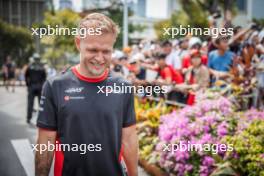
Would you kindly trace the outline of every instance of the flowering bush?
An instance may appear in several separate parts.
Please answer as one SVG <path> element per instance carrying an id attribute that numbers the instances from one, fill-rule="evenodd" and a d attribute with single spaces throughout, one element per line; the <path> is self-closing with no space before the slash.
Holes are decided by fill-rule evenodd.
<path id="1" fill-rule="evenodd" d="M 139 152 L 140 158 L 144 159 L 150 163 L 155 163 L 157 159 L 156 156 L 150 154 L 155 150 L 155 145 L 157 144 L 158 128 L 160 123 L 159 120 L 161 116 L 161 115 L 166 114 L 172 111 L 172 107 L 165 104 L 164 101 L 157 102 L 153 102 L 142 99 L 144 100 L 142 100 L 135 98 L 135 108 L 137 120 L 137 127 L 139 143 Z"/>
<path id="2" fill-rule="evenodd" d="M 159 166 L 168 172 L 177 175 L 199 175 L 203 176 L 208 175 L 215 169 L 215 162 L 221 158 L 228 147 L 231 149 L 231 147 L 221 143 L 222 138 L 228 134 L 234 133 L 233 120 L 231 117 L 233 112 L 231 102 L 227 99 L 223 97 L 214 97 L 218 98 L 213 100 L 208 99 L 201 101 L 194 106 L 188 106 L 179 111 L 161 117 L 161 124 L 159 130 L 159 136 L 160 142 L 156 148 L 160 156 Z M 204 147 L 197 150 L 188 150 L 164 151 L 164 146 L 170 144 L 178 144 L 181 143 L 185 143 L 185 145 L 197 145 Z M 222 146 L 224 152 L 218 149 Z"/>
<path id="3" fill-rule="evenodd" d="M 264 175 L 264 112 L 259 112 L 255 110 L 251 110 L 245 114 L 246 123 L 240 123 L 244 125 L 239 125 L 238 130 L 235 135 L 226 137 L 225 140 L 228 143 L 233 144 L 234 147 L 234 151 L 227 152 L 225 157 L 225 161 L 227 161 L 231 163 L 234 169 L 238 171 L 241 175 L 262 176 Z"/>
<path id="4" fill-rule="evenodd" d="M 157 164 L 164 170 L 172 175 L 176 175 L 180 176 L 187 175 L 194 175 L 207 176 L 213 173 L 217 166 L 217 164 L 230 160 L 236 171 L 244 175 L 250 175 L 249 173 L 253 173 L 252 175 L 256 175 L 260 173 L 260 170 L 263 169 L 261 164 L 262 160 L 260 159 L 263 153 L 263 144 L 264 138 L 259 136 L 255 137 L 256 133 L 252 132 L 251 128 L 255 129 L 255 131 L 262 132 L 260 128 L 264 129 L 259 123 L 255 124 L 255 122 L 264 119 L 264 112 L 260 112 L 256 110 L 251 110 L 247 112 L 236 112 L 230 101 L 226 98 L 222 97 L 217 94 L 209 94 L 210 97 L 198 96 L 197 99 L 197 103 L 193 106 L 188 106 L 176 112 L 162 116 L 160 120 L 161 124 L 159 128 L 159 141 L 156 147 L 156 151 L 152 153 L 159 156 L 159 161 Z M 180 146 L 203 146 L 190 150 Z M 246 140 L 244 135 L 248 136 L 250 140 Z M 248 151 L 248 147 L 252 147 L 251 151 Z M 258 150 L 257 154 L 252 151 L 253 150 Z M 240 134 L 244 137 L 234 136 Z M 255 169 L 260 165 L 261 169 Z M 243 141 L 238 145 L 239 140 Z M 236 150 L 236 154 L 232 152 Z M 240 148 L 241 145 L 245 147 Z"/>

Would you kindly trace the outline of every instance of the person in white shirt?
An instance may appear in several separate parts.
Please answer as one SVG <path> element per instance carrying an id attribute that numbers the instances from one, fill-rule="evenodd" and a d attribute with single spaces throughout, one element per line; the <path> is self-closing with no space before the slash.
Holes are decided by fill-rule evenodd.
<path id="1" fill-rule="evenodd" d="M 172 43 L 169 41 L 164 41 L 161 45 L 161 46 L 163 53 L 167 55 L 165 60 L 167 65 L 171 65 L 174 69 L 178 70 L 181 69 L 181 62 L 180 57 L 178 57 L 176 52 L 174 51 L 173 50 Z"/>

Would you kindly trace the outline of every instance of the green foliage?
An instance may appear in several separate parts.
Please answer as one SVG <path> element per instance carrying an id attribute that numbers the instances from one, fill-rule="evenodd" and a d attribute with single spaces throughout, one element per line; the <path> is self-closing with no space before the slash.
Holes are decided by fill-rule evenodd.
<path id="1" fill-rule="evenodd" d="M 77 53 L 77 50 L 74 44 L 74 35 L 49 35 L 51 36 L 46 35 L 41 39 L 41 43 L 45 46 L 44 59 L 45 59 L 51 63 L 52 65 L 56 65 L 62 61 L 58 59 L 66 60 L 65 59 L 66 50 L 69 53 Z M 79 20 L 80 20 L 80 18 L 79 14 L 68 9 L 64 9 L 64 10 L 57 11 L 54 15 L 50 12 L 46 12 L 44 16 L 44 20 L 43 23 L 38 25 L 40 27 L 48 27 L 48 25 L 53 28 L 70 28 L 68 29 L 76 28 Z"/>
<path id="2" fill-rule="evenodd" d="M 229 136 L 226 138 L 226 142 L 230 144 L 233 144 L 234 148 L 234 151 L 227 153 L 227 157 L 226 160 L 228 160 L 237 171 L 243 175 L 256 176 L 264 175 L 264 121 L 262 120 L 254 120 L 249 126 L 249 127 L 244 130 L 233 136 Z"/>
<path id="3" fill-rule="evenodd" d="M 2 60 L 1 59 L 0 63 L 3 63 L 3 59 L 8 55 L 14 56 L 11 58 L 15 59 L 16 63 L 20 66 L 27 62 L 28 57 L 33 53 L 33 39 L 31 35 L 30 31 L 23 27 L 20 27 L 16 26 L 6 23 L 1 20 L 0 21 L 0 46 L 1 50 L 0 57 Z"/>
<path id="4" fill-rule="evenodd" d="M 168 35 L 163 35 L 164 33 L 164 28 L 177 28 L 181 25 L 186 28 L 188 27 L 195 28 L 202 28 L 209 27 L 208 18 L 212 11 L 216 10 L 217 9 L 212 10 L 213 4 L 213 0 L 180 0 L 180 3 L 182 7 L 181 10 L 177 11 L 173 13 L 170 19 L 164 20 L 159 22 L 154 25 L 154 28 L 158 37 L 158 39 L 163 40 L 172 38 L 172 36 Z M 235 14 L 235 2 L 227 1 L 218 1 L 218 7 L 221 9 L 227 10 L 231 10 L 232 14 Z M 176 36 L 176 38 L 180 38 L 185 36 Z M 199 37 L 203 38 L 206 36 L 200 36 Z M 226 5 L 224 4 L 227 3 Z"/>
<path id="5" fill-rule="evenodd" d="M 121 8 L 118 8 L 114 9 L 109 9 L 108 12 L 108 16 L 119 26 L 120 30 L 120 32 L 118 36 L 114 47 L 118 48 L 122 48 L 123 32 L 122 27 L 123 29 L 123 10 Z"/>
<path id="6" fill-rule="evenodd" d="M 115 23 L 119 26 L 120 32 L 118 36 L 114 47 L 117 48 L 122 49 L 123 43 L 123 10 L 121 5 L 120 7 L 119 7 L 112 9 L 108 9 L 107 14 Z M 145 26 L 139 25 L 128 24 L 128 31 L 129 33 L 133 33 L 135 31 L 143 31 L 145 28 Z M 129 16 L 133 15 L 132 11 L 129 10 L 128 12 L 128 16 Z"/>
<path id="7" fill-rule="evenodd" d="M 209 176 L 238 176 L 238 174 L 236 172 L 233 168 L 230 162 L 226 162 L 222 164 L 217 164 L 217 169 L 213 170 L 215 171 Z"/>
<path id="8" fill-rule="evenodd" d="M 201 6 L 195 1 L 189 1 L 189 3 L 183 3 L 182 1 L 182 6 L 183 6 L 182 10 L 174 12 L 171 17 L 170 19 L 161 21 L 155 24 L 154 27 L 157 35 L 160 40 L 170 39 L 173 37 L 169 35 L 163 35 L 164 31 L 164 28 L 179 28 L 180 24 L 183 27 L 197 27 L 201 28 L 208 27 L 208 22 L 207 20 L 208 12 L 203 10 Z M 178 38 L 185 37 L 183 36 L 175 36 Z"/>
<path id="9" fill-rule="evenodd" d="M 253 22 L 257 24 L 258 26 L 263 28 L 264 26 L 264 18 L 260 19 L 253 19 Z"/>
<path id="10" fill-rule="evenodd" d="M 41 42 L 45 48 L 44 58 L 53 65 L 57 65 L 61 63 L 65 64 L 66 55 L 66 51 L 69 53 L 76 53 L 77 55 L 77 50 L 74 44 L 74 35 L 53 35 L 49 36 L 45 35 L 41 40 Z M 35 27 L 47 27 L 49 26 L 54 28 L 58 27 L 62 28 L 62 27 L 71 29 L 77 27 L 78 22 L 81 18 L 78 13 L 75 12 L 68 9 L 63 9 L 65 10 L 56 11 L 55 15 L 51 12 L 45 12 L 44 19 L 43 23 L 35 25 Z M 109 9 L 104 13 L 110 17 L 113 21 L 119 25 L 120 29 L 120 33 L 118 37 L 114 47 L 118 48 L 122 48 L 122 41 L 123 33 L 122 29 L 123 23 L 123 12 L 122 8 L 118 7 L 117 8 Z M 134 29 L 132 25 L 129 25 L 129 31 L 132 32 L 138 29 Z"/>

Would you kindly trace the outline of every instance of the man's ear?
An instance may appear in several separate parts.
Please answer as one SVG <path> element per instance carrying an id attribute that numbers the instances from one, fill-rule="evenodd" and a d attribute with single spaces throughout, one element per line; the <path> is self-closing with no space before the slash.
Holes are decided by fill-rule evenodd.
<path id="1" fill-rule="evenodd" d="M 79 52 L 80 50 L 80 36 L 75 36 L 75 43 L 76 47 L 78 50 Z"/>

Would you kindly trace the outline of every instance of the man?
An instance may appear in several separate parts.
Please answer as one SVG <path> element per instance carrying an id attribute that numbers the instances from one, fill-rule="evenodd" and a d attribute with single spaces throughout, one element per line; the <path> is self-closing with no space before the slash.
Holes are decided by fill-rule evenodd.
<path id="1" fill-rule="evenodd" d="M 35 53 L 33 56 L 34 61 L 28 67 L 25 72 L 25 77 L 26 85 L 28 89 L 28 96 L 27 103 L 28 101 L 27 108 L 27 122 L 29 125 L 32 118 L 32 114 L 34 105 L 34 98 L 36 97 L 38 98 L 38 102 L 40 102 L 42 87 L 46 79 L 46 74 L 45 69 L 42 63 L 40 62 L 40 58 L 39 54 Z"/>
<path id="2" fill-rule="evenodd" d="M 179 45 L 179 49 L 176 51 L 176 55 L 180 58 L 180 64 L 181 64 L 183 59 L 188 53 L 189 43 L 188 44 L 189 40 L 188 38 L 183 38 L 179 40 L 179 44 L 177 45 Z M 178 66 L 180 70 L 181 68 L 181 66 L 182 65 Z"/>
<path id="3" fill-rule="evenodd" d="M 171 85 L 176 84 L 176 85 L 184 83 L 184 79 L 180 72 L 172 68 L 172 66 L 168 65 L 166 62 L 166 54 L 162 53 L 159 53 L 155 55 L 156 63 L 157 64 L 153 65 L 145 63 L 141 63 L 141 66 L 147 68 L 145 69 L 149 69 L 157 71 L 159 74 L 160 78 L 154 81 L 153 80 L 153 84 L 160 85 Z M 168 100 L 171 100 L 176 101 L 181 103 L 185 103 L 185 99 L 184 95 L 180 92 L 174 91 L 170 91 L 172 92 L 168 93 Z"/>
<path id="4" fill-rule="evenodd" d="M 219 36 L 221 37 L 217 38 L 215 42 L 217 47 L 217 50 L 212 51 L 209 53 L 208 60 L 208 66 L 210 70 L 211 73 L 217 78 L 222 78 L 224 79 L 230 77 L 230 74 L 227 72 L 229 72 L 233 62 L 234 55 L 235 54 L 228 50 L 228 38 L 225 36 Z"/>
<path id="5" fill-rule="evenodd" d="M 11 56 L 7 56 L 7 58 L 5 64 L 3 66 L 4 80 L 4 84 L 5 86 L 7 91 L 9 90 L 9 86 L 12 86 L 12 92 L 15 92 L 15 88 L 16 78 L 15 74 L 16 68 L 16 64 L 12 61 Z"/>
<path id="6" fill-rule="evenodd" d="M 179 57 L 175 51 L 173 51 L 172 43 L 168 41 L 164 41 L 161 45 L 162 49 L 162 52 L 167 55 L 166 58 L 166 64 L 177 70 L 180 70 L 181 68 L 181 57 Z"/>
<path id="7" fill-rule="evenodd" d="M 106 94 L 99 91 L 100 90 L 108 91 L 104 86 L 123 85 L 127 86 L 131 85 L 121 78 L 112 77 L 109 71 L 109 67 L 113 48 L 118 32 L 118 27 L 111 19 L 102 14 L 96 13 L 92 13 L 85 17 L 79 24 L 79 29 L 96 30 L 100 30 L 102 34 L 96 35 L 76 36 L 75 41 L 76 46 L 80 53 L 80 64 L 51 80 L 46 81 L 43 87 L 42 99 L 43 103 L 38 118 L 37 125 L 39 128 L 39 132 L 37 144 L 48 145 L 49 143 L 61 146 L 67 145 L 69 149 L 55 150 L 55 176 L 115 176 L 122 175 L 122 168 L 120 162 L 124 159 L 129 176 L 137 176 L 138 146 L 135 123 L 134 98 L 132 93 L 109 93 L 107 97 Z M 35 164 L 37 176 L 47 176 L 49 172 L 54 152 L 45 150 L 42 154 L 36 150 L 36 159 Z M 86 153 L 80 151 L 82 145 L 86 146 Z"/>

